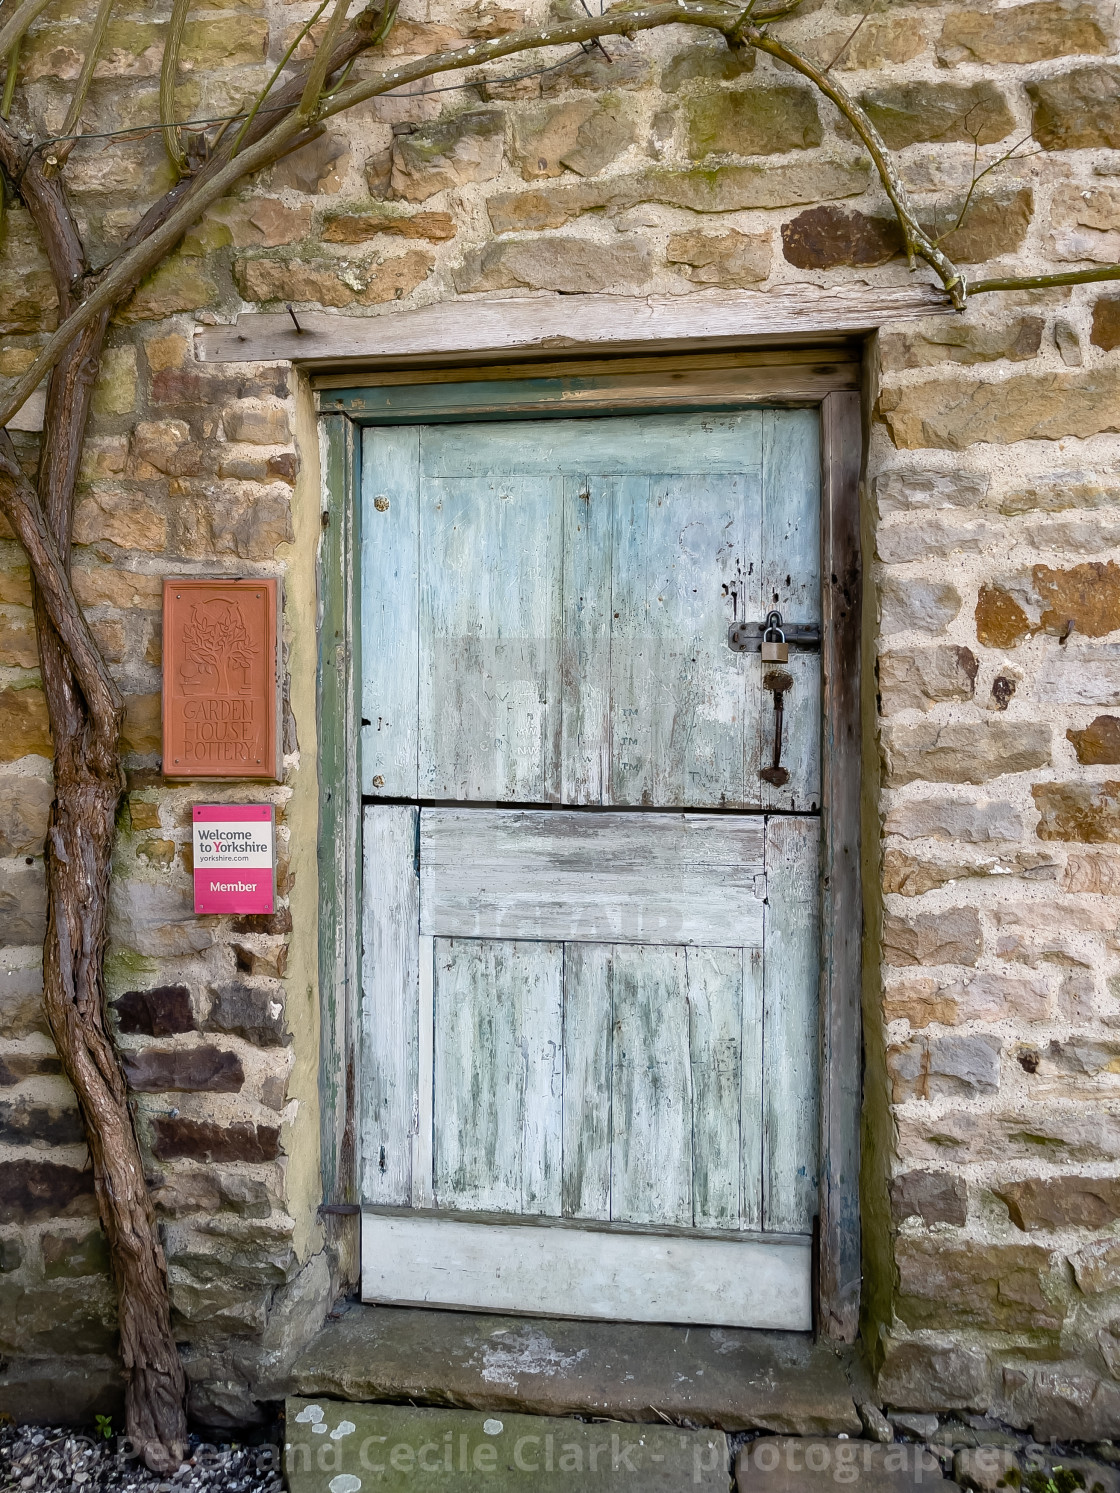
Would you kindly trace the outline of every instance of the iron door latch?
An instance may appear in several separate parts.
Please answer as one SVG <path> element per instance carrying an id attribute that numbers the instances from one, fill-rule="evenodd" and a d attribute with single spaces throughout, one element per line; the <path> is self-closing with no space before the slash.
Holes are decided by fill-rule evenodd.
<path id="1" fill-rule="evenodd" d="M 814 651 L 820 648 L 821 637 L 819 623 L 800 624 L 783 622 L 779 614 L 771 613 L 765 622 L 734 622 L 728 630 L 728 645 L 732 651 L 761 653 L 765 633 L 774 631 L 774 625 L 769 619 L 774 616 L 778 617 L 777 627 L 789 648 L 801 651 Z"/>

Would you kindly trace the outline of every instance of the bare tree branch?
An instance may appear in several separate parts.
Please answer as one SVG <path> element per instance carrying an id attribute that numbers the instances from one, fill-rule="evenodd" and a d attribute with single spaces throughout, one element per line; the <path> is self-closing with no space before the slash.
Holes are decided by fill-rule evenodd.
<path id="1" fill-rule="evenodd" d="M 331 58 L 344 26 L 350 0 L 335 0 L 335 5 L 325 33 L 312 61 L 298 108 L 299 115 L 305 120 L 311 120 L 315 115 L 326 80 Z"/>
<path id="2" fill-rule="evenodd" d="M 164 129 L 164 143 L 168 158 L 177 175 L 181 176 L 187 171 L 187 163 L 182 147 L 180 130 L 175 126 L 175 90 L 181 42 L 190 0 L 174 0 L 161 63 L 159 93 L 160 121 L 171 128 Z"/>
<path id="3" fill-rule="evenodd" d="M 104 663 L 71 586 L 65 566 L 46 523 L 37 494 L 22 471 L 8 432 L 0 429 L 0 510 L 8 521 L 28 557 L 38 590 L 44 601 L 52 623 L 63 642 L 86 701 L 95 717 L 115 719 L 118 730 L 124 704 L 118 689 Z"/>
<path id="4" fill-rule="evenodd" d="M 974 282 L 968 286 L 969 296 L 996 291 L 1041 289 L 1082 284 L 1120 280 L 1120 265 L 1113 264 L 1094 268 L 1033 276 L 1009 277 L 998 277 Z"/>
<path id="5" fill-rule="evenodd" d="M 258 113 L 295 51 L 317 22 L 330 0 L 321 0 L 320 4 L 303 26 L 297 31 L 290 44 L 280 59 L 266 83 L 253 102 L 234 140 L 230 155 L 236 155 L 243 140 L 249 132 Z M 215 139 L 215 146 L 224 132 L 225 125 Z"/>
<path id="6" fill-rule="evenodd" d="M 80 118 L 85 105 L 115 0 L 101 0 L 94 21 L 93 31 L 61 132 L 64 137 L 80 130 Z M 54 154 L 54 160 L 50 163 L 56 171 L 65 163 L 76 143 L 76 138 L 64 142 Z"/>
<path id="7" fill-rule="evenodd" d="M 50 0 L 23 0 L 8 20 L 0 26 L 0 56 L 7 56 L 50 2 Z"/>
<path id="8" fill-rule="evenodd" d="M 957 310 L 963 309 L 967 292 L 963 273 L 929 238 L 917 220 L 906 190 L 884 142 L 867 114 L 844 88 L 811 62 L 756 26 L 751 26 L 743 35 L 748 44 L 781 60 L 809 79 L 838 107 L 855 129 L 871 156 L 903 231 L 908 257 L 913 267 L 915 253 L 925 259 L 937 273 Z"/>

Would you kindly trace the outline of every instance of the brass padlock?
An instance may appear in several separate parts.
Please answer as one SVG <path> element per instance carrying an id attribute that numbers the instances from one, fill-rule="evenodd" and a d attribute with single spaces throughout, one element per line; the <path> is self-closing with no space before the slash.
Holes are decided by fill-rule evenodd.
<path id="1" fill-rule="evenodd" d="M 789 650 L 782 627 L 782 618 L 780 612 L 773 611 L 767 615 L 761 646 L 761 659 L 763 663 L 788 663 Z"/>

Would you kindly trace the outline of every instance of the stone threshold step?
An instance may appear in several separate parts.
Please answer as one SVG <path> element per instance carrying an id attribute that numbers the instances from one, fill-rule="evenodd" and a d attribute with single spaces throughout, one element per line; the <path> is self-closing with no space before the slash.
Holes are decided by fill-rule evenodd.
<path id="1" fill-rule="evenodd" d="M 547 1417 L 381 1405 L 353 1405 L 293 1397 L 286 1402 L 284 1468 L 290 1493 L 362 1493 L 362 1489 L 403 1490 L 418 1493 L 454 1488 L 457 1493 L 498 1493 L 554 1487 L 557 1493 L 602 1493 L 627 1487 L 635 1493 L 728 1493 L 730 1452 L 724 1433 L 619 1422 L 590 1423 Z"/>
<path id="2" fill-rule="evenodd" d="M 666 1421 L 733 1431 L 758 1430 L 795 1435 L 860 1435 L 861 1425 L 843 1362 L 831 1347 L 802 1335 L 728 1329 L 544 1319 L 408 1308 L 351 1305 L 339 1309 L 295 1362 L 288 1383 L 289 1394 L 358 1402 L 397 1402 L 555 1416 L 579 1415 L 653 1424 Z"/>
<path id="3" fill-rule="evenodd" d="M 922 1445 L 888 1446 L 852 1439 L 762 1437 L 742 1447 L 733 1470 L 729 1443 L 723 1432 L 614 1421 L 583 1422 L 571 1419 L 478 1411 L 344 1403 L 295 1397 L 286 1401 L 284 1465 L 289 1493 L 362 1493 L 374 1489 L 429 1493 L 454 1487 L 457 1493 L 527 1493 L 544 1488 L 573 1493 L 688 1493 L 727 1493 L 732 1476 L 737 1493 L 821 1493 L 850 1485 L 869 1493 L 959 1493 L 959 1485 L 943 1480 L 938 1460 Z"/>

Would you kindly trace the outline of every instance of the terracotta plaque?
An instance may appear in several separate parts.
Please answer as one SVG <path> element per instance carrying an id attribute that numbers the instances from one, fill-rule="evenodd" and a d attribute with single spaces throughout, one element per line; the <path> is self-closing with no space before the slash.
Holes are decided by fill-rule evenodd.
<path id="1" fill-rule="evenodd" d="M 193 810 L 193 831 L 195 912 L 199 914 L 270 914 L 275 911 L 274 812 L 271 804 L 246 805 L 196 805 Z"/>
<path id="2" fill-rule="evenodd" d="M 164 581 L 163 630 L 163 775 L 190 778 L 275 778 L 279 777 L 278 709 L 278 600 L 276 579 L 226 581 L 189 579 Z"/>

